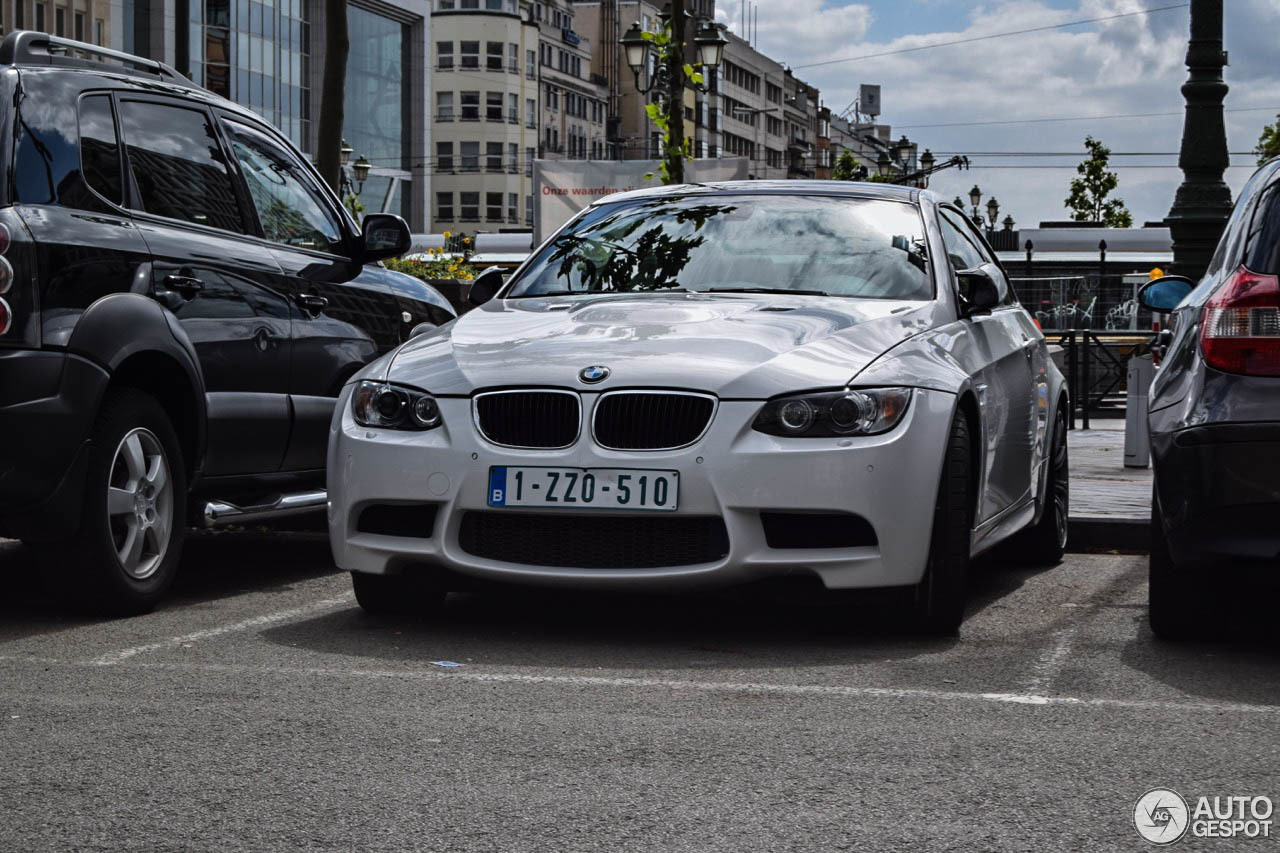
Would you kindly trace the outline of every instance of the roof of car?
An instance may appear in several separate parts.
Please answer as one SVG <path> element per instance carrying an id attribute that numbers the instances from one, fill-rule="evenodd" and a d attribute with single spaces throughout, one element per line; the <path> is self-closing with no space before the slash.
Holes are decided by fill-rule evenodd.
<path id="1" fill-rule="evenodd" d="M 599 199 L 596 204 L 674 196 L 705 195 L 720 193 L 737 193 L 791 195 L 815 195 L 869 198 L 913 202 L 931 194 L 912 187 L 881 183 L 840 181 L 748 180 L 705 183 L 691 183 L 653 187 L 615 193 Z"/>

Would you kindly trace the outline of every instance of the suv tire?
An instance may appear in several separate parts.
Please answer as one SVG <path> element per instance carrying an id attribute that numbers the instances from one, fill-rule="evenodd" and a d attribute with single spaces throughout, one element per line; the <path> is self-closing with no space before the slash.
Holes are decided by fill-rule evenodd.
<path id="1" fill-rule="evenodd" d="M 62 580 L 62 592 L 83 610 L 110 615 L 138 615 L 154 609 L 176 574 L 186 535 L 187 480 L 181 448 L 167 414 L 152 397 L 134 389 L 109 390 L 91 433 L 84 499 L 79 530 L 70 541 L 54 547 L 49 554 L 55 562 L 51 575 Z"/>

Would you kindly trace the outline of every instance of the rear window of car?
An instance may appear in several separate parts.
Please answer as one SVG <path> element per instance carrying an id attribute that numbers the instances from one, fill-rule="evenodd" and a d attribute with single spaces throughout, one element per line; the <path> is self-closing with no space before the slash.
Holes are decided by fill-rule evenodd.
<path id="1" fill-rule="evenodd" d="M 38 108 L 34 102 L 22 104 L 14 172 L 14 184 L 18 201 L 27 204 L 53 204 L 89 211 L 110 211 L 104 200 L 117 204 L 122 202 L 120 155 L 110 95 L 97 92 L 81 97 L 74 109 L 47 110 Z"/>
<path id="2" fill-rule="evenodd" d="M 1275 181 L 1264 189 L 1256 207 L 1247 237 L 1244 258 L 1244 265 L 1256 272 L 1266 274 L 1280 274 L 1280 181 Z"/>
<path id="3" fill-rule="evenodd" d="M 922 218 L 915 204 L 886 200 L 845 197 L 726 193 L 620 202 L 594 208 L 541 250 L 509 296 L 527 297 L 566 292 L 626 292 L 680 289 L 693 291 L 736 290 L 818 291 L 835 296 L 889 299 L 922 300 L 933 297 Z"/>

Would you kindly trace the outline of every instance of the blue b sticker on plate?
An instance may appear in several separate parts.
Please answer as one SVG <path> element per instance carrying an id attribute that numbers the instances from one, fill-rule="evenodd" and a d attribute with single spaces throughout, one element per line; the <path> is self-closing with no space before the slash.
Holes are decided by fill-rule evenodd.
<path id="1" fill-rule="evenodd" d="M 506 467 L 494 467 L 490 469 L 488 506 L 504 506 L 506 501 Z"/>

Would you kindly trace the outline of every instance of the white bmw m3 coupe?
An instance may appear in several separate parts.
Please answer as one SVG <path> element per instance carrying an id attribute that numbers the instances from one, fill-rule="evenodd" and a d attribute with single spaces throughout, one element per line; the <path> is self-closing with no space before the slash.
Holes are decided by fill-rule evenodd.
<path id="1" fill-rule="evenodd" d="M 364 369 L 344 387 L 331 428 L 328 463 L 330 537 L 337 564 L 351 573 L 359 604 L 372 612 L 426 607 L 466 576 L 519 583 L 620 590 L 732 585 L 782 575 L 810 574 L 830 589 L 901 587 L 921 630 L 954 634 L 963 618 L 969 558 L 1017 534 L 1026 561 L 1057 563 L 1066 545 L 1068 499 L 1065 384 L 1034 321 L 1019 304 L 994 254 L 964 214 L 926 191 L 871 184 L 786 181 L 677 186 L 612 195 L 584 211 L 543 244 L 506 282 L 495 269 L 479 277 L 469 298 L 479 306 L 456 321 L 418 336 Z"/>

